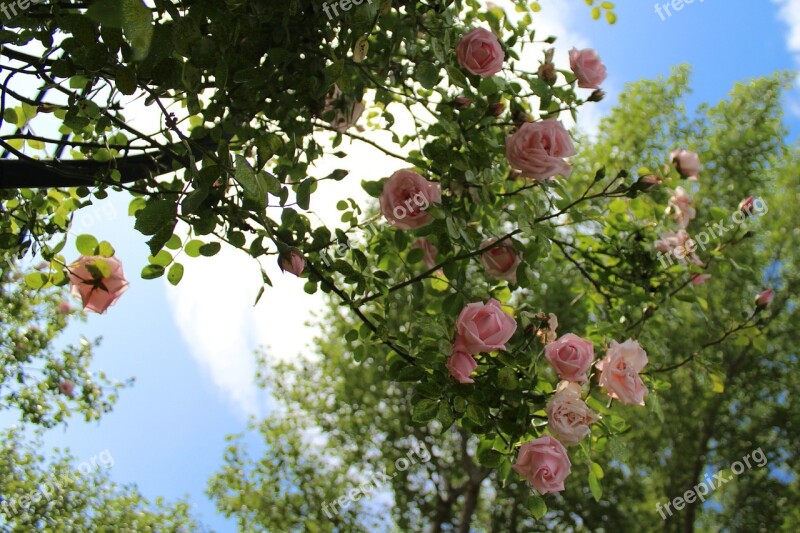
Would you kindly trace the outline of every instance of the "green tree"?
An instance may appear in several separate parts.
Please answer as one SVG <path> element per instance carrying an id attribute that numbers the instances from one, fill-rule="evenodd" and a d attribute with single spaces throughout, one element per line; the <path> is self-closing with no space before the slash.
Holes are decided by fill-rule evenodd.
<path id="1" fill-rule="evenodd" d="M 264 438 L 265 454 L 251 456 L 235 438 L 228 451 L 224 468 L 210 481 L 209 491 L 221 511 L 238 519 L 242 530 L 364 531 L 379 526 L 402 531 L 509 531 L 560 530 L 593 531 L 795 530 L 797 526 L 797 416 L 793 404 L 798 389 L 796 350 L 797 239 L 795 211 L 779 208 L 797 199 L 795 149 L 785 147 L 780 97 L 791 81 L 783 74 L 736 85 L 727 99 L 687 114 L 683 102 L 689 86 L 687 68 L 678 68 L 668 78 L 632 84 L 576 162 L 576 171 L 614 164 L 637 169 L 638 177 L 660 175 L 662 185 L 621 177 L 619 181 L 648 191 L 636 195 L 629 185 L 616 200 L 590 200 L 579 216 L 564 217 L 535 261 L 536 282 L 513 296 L 503 285 L 490 290 L 522 315 L 553 312 L 559 317 L 559 331 L 619 331 L 638 338 L 649 354 L 647 410 L 616 405 L 593 392 L 589 404 L 604 415 L 589 440 L 572 454 L 573 472 L 562 496 L 538 498 L 502 457 L 523 436 L 517 433 L 510 448 L 502 439 L 513 436 L 520 422 L 507 423 L 503 411 L 487 410 L 488 419 L 499 426 L 495 435 L 474 436 L 478 414 L 461 415 L 473 405 L 493 407 L 482 386 L 455 385 L 446 375 L 434 385 L 420 381 L 419 373 L 379 354 L 335 303 L 320 321 L 319 357 L 296 365 L 273 365 L 264 355 L 262 381 L 279 402 L 274 414 L 253 426 Z M 652 245 L 660 233 L 675 225 L 664 213 L 672 187 L 689 184 L 669 174 L 668 152 L 681 146 L 698 150 L 705 166 L 693 193 L 697 215 L 687 228 L 699 241 L 708 221 L 725 225 L 697 252 L 704 266 L 660 263 Z M 452 281 L 450 276 L 394 291 L 384 305 L 393 311 L 387 329 L 426 341 L 420 352 L 447 353 L 452 333 L 441 326 L 442 298 Z M 376 492 L 388 492 L 389 506 L 360 498 L 332 517 L 329 504 L 381 471 L 390 475 Z M 734 479 L 709 492 L 707 505 L 692 503 L 669 512 L 663 506 L 718 472 Z M 371 253 L 389 273 L 407 266 L 391 257 L 380 234 L 352 245 Z M 393 477 L 395 462 L 417 443 L 424 443 L 432 457 Z M 740 201 L 751 194 L 760 198 L 761 214 L 732 223 Z M 556 377 L 539 364 L 537 388 L 524 394 L 549 397 Z M 766 310 L 757 311 L 753 297 L 766 287 L 774 287 L 778 295 Z M 541 349 L 530 330 L 519 356 L 535 362 Z M 489 363 L 474 379 L 503 382 Z M 747 455 L 753 466 L 737 477 L 729 468 Z M 482 277 L 476 264 L 464 277 L 477 281 L 461 290 L 476 291 Z M 541 412 L 524 413 L 537 432 L 547 423 Z M 590 496 L 592 468 L 601 476 L 597 501 Z M 712 274 L 704 284 L 695 286 L 690 275 Z M 576 196 L 588 185 L 570 181 Z M 767 465 L 758 466 L 755 451 L 761 450 Z M 526 387 L 518 375 L 508 389 Z M 417 319 L 418 308 L 426 310 L 427 319 Z M 496 395 L 508 398 L 508 391 L 497 387 Z"/>
<path id="2" fill-rule="evenodd" d="M 91 459 L 75 466 L 76 458 L 63 454 L 52 454 L 46 462 L 38 450 L 38 442 L 27 442 L 18 430 L 7 430 L 2 433 L 3 453 L 0 457 L 0 525 L 4 531 L 26 533 L 30 531 L 59 532 L 99 531 L 142 532 L 188 532 L 201 531 L 200 527 L 189 514 L 189 504 L 180 501 L 170 506 L 159 498 L 153 504 L 144 498 L 135 487 L 118 485 L 110 481 L 105 470 L 113 465 L 113 457 L 106 449 Z"/>

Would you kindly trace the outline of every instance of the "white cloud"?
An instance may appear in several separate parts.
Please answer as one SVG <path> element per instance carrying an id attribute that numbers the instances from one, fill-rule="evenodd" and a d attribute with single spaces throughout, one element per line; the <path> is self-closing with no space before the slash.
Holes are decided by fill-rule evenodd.
<path id="1" fill-rule="evenodd" d="M 787 26 L 786 42 L 787 50 L 794 54 L 795 62 L 800 67 L 800 0 L 773 0 L 773 2 L 779 6 L 777 18 Z M 787 104 L 790 112 L 796 116 L 800 116 L 800 99 L 797 92 L 789 95 Z M 795 81 L 795 88 L 800 90 L 800 74 Z"/>
<path id="2" fill-rule="evenodd" d="M 800 0 L 772 0 L 779 5 L 778 18 L 788 26 L 787 41 L 787 48 L 792 52 L 796 54 L 796 59 L 800 60 Z"/>

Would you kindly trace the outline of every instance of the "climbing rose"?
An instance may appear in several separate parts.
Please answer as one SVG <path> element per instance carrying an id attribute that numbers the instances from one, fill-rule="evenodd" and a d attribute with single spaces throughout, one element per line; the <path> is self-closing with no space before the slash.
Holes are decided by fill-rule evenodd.
<path id="1" fill-rule="evenodd" d="M 688 178 L 693 181 L 697 181 L 701 167 L 698 154 L 697 153 L 684 150 L 676 150 L 671 153 L 671 161 L 681 175 Z"/>
<path id="2" fill-rule="evenodd" d="M 563 160 L 575 154 L 575 148 L 569 133 L 564 127 L 561 122 L 555 119 L 547 119 L 536 122 L 527 122 L 521 125 L 517 131 L 506 139 L 506 157 L 512 167 L 520 171 L 522 176 L 538 180 L 550 180 L 556 175 L 569 177 L 573 167 Z"/>
<path id="3" fill-rule="evenodd" d="M 548 424 L 551 431 L 561 442 L 567 445 L 576 445 L 591 433 L 590 425 L 599 420 L 599 416 L 591 410 L 581 398 L 581 384 L 563 381 L 559 385 L 556 392 L 547 404 L 546 410 L 548 417 Z"/>
<path id="4" fill-rule="evenodd" d="M 578 50 L 574 48 L 569 52 L 570 67 L 577 79 L 579 88 L 585 88 L 598 89 L 607 76 L 607 71 L 598 54 L 594 49 L 588 49 Z"/>
<path id="5" fill-rule="evenodd" d="M 696 211 L 692 204 L 692 200 L 685 189 L 678 186 L 669 200 L 667 211 L 676 222 L 680 229 L 686 229 L 690 221 L 696 217 Z"/>
<path id="6" fill-rule="evenodd" d="M 605 358 L 594 365 L 602 372 L 599 379 L 599 385 L 607 390 L 610 397 L 617 399 L 624 404 L 637 405 L 644 405 L 644 397 L 649 393 L 638 373 L 648 364 L 647 354 L 637 341 L 630 339 L 621 344 L 612 341 Z"/>
<path id="7" fill-rule="evenodd" d="M 453 350 L 447 364 L 448 370 L 453 378 L 460 383 L 465 384 L 475 383 L 469 376 L 477 367 L 477 363 L 471 355 L 467 351 L 463 341 L 457 337 Z"/>
<path id="8" fill-rule="evenodd" d="M 383 215 L 389 223 L 398 228 L 406 230 L 419 228 L 428 224 L 432 221 L 432 217 L 427 211 L 431 204 L 441 202 L 441 188 L 439 184 L 427 180 L 414 171 L 409 169 L 396 171 L 385 183 L 380 198 L 380 207 Z"/>
<path id="9" fill-rule="evenodd" d="M 482 253 L 481 260 L 487 275 L 492 278 L 498 280 L 505 280 L 516 284 L 516 278 L 517 268 L 521 261 L 520 255 L 513 248 L 513 244 L 509 238 L 498 245 Z M 481 243 L 480 248 L 484 248 L 491 245 L 498 240 L 495 238 L 489 238 Z"/>
<path id="10" fill-rule="evenodd" d="M 501 302 L 491 299 L 485 304 L 479 302 L 468 304 L 459 315 L 456 326 L 458 334 L 464 343 L 465 348 L 470 355 L 497 350 L 506 350 L 505 344 L 513 335 L 517 326 L 515 319 L 502 310 Z"/>
<path id="11" fill-rule="evenodd" d="M 569 332 L 545 347 L 545 356 L 561 379 L 583 383 L 588 381 L 588 372 L 594 360 L 594 345 L 589 341 Z"/>
<path id="12" fill-rule="evenodd" d="M 541 494 L 564 491 L 564 481 L 569 475 L 571 471 L 571 464 L 566 450 L 560 442 L 550 435 L 545 435 L 534 440 L 522 444 L 516 462 L 512 467 L 516 472 L 526 478 L 531 485 Z"/>
<path id="13" fill-rule="evenodd" d="M 456 47 L 456 55 L 460 66 L 473 74 L 483 77 L 489 77 L 499 72 L 502 68 L 505 54 L 496 36 L 491 32 L 483 28 L 475 28 L 463 36 Z"/>
<path id="14" fill-rule="evenodd" d="M 116 257 L 80 256 L 76 262 L 69 266 L 69 277 L 72 294 L 81 298 L 84 309 L 102 314 L 112 305 L 116 302 L 129 286 L 124 274 L 121 262 Z M 105 262 L 111 273 L 105 278 L 97 270 L 102 270 L 99 262 Z M 98 278 L 89 270 L 90 265 L 93 269 Z"/>

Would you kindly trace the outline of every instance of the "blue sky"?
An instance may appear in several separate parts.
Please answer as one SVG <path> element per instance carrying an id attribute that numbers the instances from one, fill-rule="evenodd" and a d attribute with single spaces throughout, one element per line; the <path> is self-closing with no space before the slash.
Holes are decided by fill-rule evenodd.
<path id="1" fill-rule="evenodd" d="M 163 496 L 170 499 L 188 495 L 201 522 L 217 531 L 235 531 L 235 523 L 218 515 L 203 493 L 208 477 L 218 470 L 228 434 L 244 432 L 249 414 L 263 416 L 269 412 L 269 398 L 251 384 L 254 364 L 251 350 L 264 345 L 271 357 L 291 358 L 311 356 L 310 341 L 315 329 L 303 324 L 320 305 L 319 297 L 304 294 L 301 281 L 280 274 L 273 265 L 266 265 L 276 287 L 267 291 L 257 309 L 251 307 L 260 282 L 257 266 L 234 252 L 225 251 L 215 258 L 186 260 L 187 276 L 176 290 L 162 281 L 144 281 L 138 277 L 148 254 L 143 237 L 134 231 L 124 195 L 117 195 L 78 216 L 73 230 L 75 234 L 89 232 L 114 244 L 131 283 L 130 289 L 106 315 L 90 315 L 87 323 L 74 324 L 67 332 L 68 339 L 102 336 L 95 367 L 121 379 L 136 376 L 134 388 L 124 391 L 114 411 L 98 423 L 88 424 L 73 420 L 65 431 L 60 428 L 47 433 L 46 446 L 69 447 L 80 462 L 108 449 L 115 461 L 109 475 L 119 483 L 136 483 L 147 497 Z M 592 20 L 582 0 L 544 0 L 544 10 L 533 22 L 544 33 L 557 33 L 562 52 L 574 46 L 596 48 L 609 68 L 608 101 L 589 113 L 582 125 L 591 130 L 601 111 L 609 107 L 627 82 L 668 73 L 671 66 L 687 62 L 694 67 L 692 104 L 722 99 L 736 81 L 796 68 L 800 46 L 800 1 L 696 0 L 663 21 L 656 12 L 654 0 L 616 0 L 619 22 L 613 27 Z M 356 197 L 360 178 L 379 179 L 397 164 L 381 165 L 377 153 L 354 147 L 354 154 L 343 162 L 354 170 L 344 193 Z M 800 122 L 796 113 L 786 113 L 795 139 Z M 320 208 L 318 214 L 324 220 L 335 216 L 335 209 Z M 796 109 L 797 93 L 787 97 L 787 110 Z M 334 201 L 343 194 L 341 187 L 326 194 Z M 252 437 L 247 440 L 256 447 L 261 445 Z"/>

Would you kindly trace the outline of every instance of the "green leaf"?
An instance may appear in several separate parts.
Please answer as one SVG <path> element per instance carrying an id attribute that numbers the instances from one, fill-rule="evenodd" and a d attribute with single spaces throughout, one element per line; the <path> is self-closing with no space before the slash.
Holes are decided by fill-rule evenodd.
<path id="1" fill-rule="evenodd" d="M 115 250 L 109 242 L 105 241 L 101 241 L 97 247 L 97 251 L 99 256 L 106 257 L 111 257 L 115 255 Z"/>
<path id="2" fill-rule="evenodd" d="M 205 244 L 202 240 L 194 239 L 185 244 L 184 251 L 189 257 L 195 258 L 201 256 L 200 250 Z"/>
<path id="3" fill-rule="evenodd" d="M 142 270 L 141 275 L 142 279 L 155 279 L 162 276 L 165 270 L 163 266 L 157 265 L 151 265 L 153 264 L 145 266 Z"/>
<path id="4" fill-rule="evenodd" d="M 412 413 L 412 421 L 419 423 L 424 423 L 434 419 L 436 417 L 438 410 L 438 401 L 429 399 L 423 399 L 414 405 Z"/>
<path id="5" fill-rule="evenodd" d="M 121 28 L 123 23 L 121 4 L 119 0 L 95 0 L 86 11 L 86 15 L 92 20 L 106 27 L 113 28 Z"/>
<path id="6" fill-rule="evenodd" d="M 86 256 L 90 256 L 97 255 L 96 253 L 98 245 L 98 241 L 94 236 L 86 234 L 82 234 L 77 237 L 75 242 L 76 248 L 80 254 Z"/>
<path id="7" fill-rule="evenodd" d="M 49 278 L 46 274 L 39 272 L 32 272 L 34 273 L 27 274 L 24 279 L 28 287 L 35 289 L 39 289 L 45 286 Z"/>
<path id="8" fill-rule="evenodd" d="M 486 467 L 491 468 L 497 468 L 503 462 L 504 456 L 500 453 L 492 449 L 481 450 L 477 455 L 477 458 L 480 464 Z"/>
<path id="9" fill-rule="evenodd" d="M 265 206 L 267 202 L 267 192 L 266 179 L 259 177 L 246 159 L 242 155 L 237 155 L 236 157 L 234 178 L 244 190 L 245 197 L 253 201 L 260 206 Z"/>
<path id="10" fill-rule="evenodd" d="M 515 390 L 518 384 L 518 380 L 515 372 L 512 368 L 508 367 L 504 367 L 499 371 L 498 376 L 498 383 L 500 387 L 506 390 Z"/>
<path id="11" fill-rule="evenodd" d="M 167 277 L 168 281 L 173 285 L 177 285 L 181 280 L 183 276 L 184 272 L 184 268 L 182 264 L 178 263 L 174 263 L 170 268 L 168 272 Z"/>
<path id="12" fill-rule="evenodd" d="M 536 520 L 540 520 L 546 514 L 547 510 L 547 506 L 545 502 L 541 496 L 537 495 L 530 495 L 527 502 L 528 508 L 532 515 Z"/>
<path id="13" fill-rule="evenodd" d="M 221 247 L 220 243 L 216 242 L 213 242 L 202 245 L 199 250 L 200 254 L 206 257 L 210 257 L 216 255 L 220 251 Z"/>
<path id="14" fill-rule="evenodd" d="M 144 235 L 154 235 L 167 226 L 174 224 L 177 215 L 176 204 L 169 200 L 156 200 L 149 203 L 142 209 L 136 213 L 136 221 L 134 227 Z"/>
<path id="15" fill-rule="evenodd" d="M 301 182 L 297 189 L 296 196 L 297 203 L 300 208 L 306 210 L 309 208 L 310 202 L 310 196 L 317 181 L 313 178 L 307 178 Z"/>
<path id="16" fill-rule="evenodd" d="M 592 495 L 597 502 L 599 502 L 602 496 L 603 490 L 600 482 L 593 469 L 589 474 L 589 479 L 588 477 L 590 492 L 591 490 Z"/>
<path id="17" fill-rule="evenodd" d="M 431 63 L 427 61 L 423 61 L 417 65 L 416 72 L 416 79 L 425 89 L 433 89 L 437 84 L 439 77 L 439 69 Z"/>
<path id="18" fill-rule="evenodd" d="M 152 15 L 150 11 L 141 0 L 121 0 L 122 24 L 123 31 L 129 42 L 134 52 L 133 57 L 135 61 L 140 61 L 146 58 L 149 52 L 154 30 Z"/>

